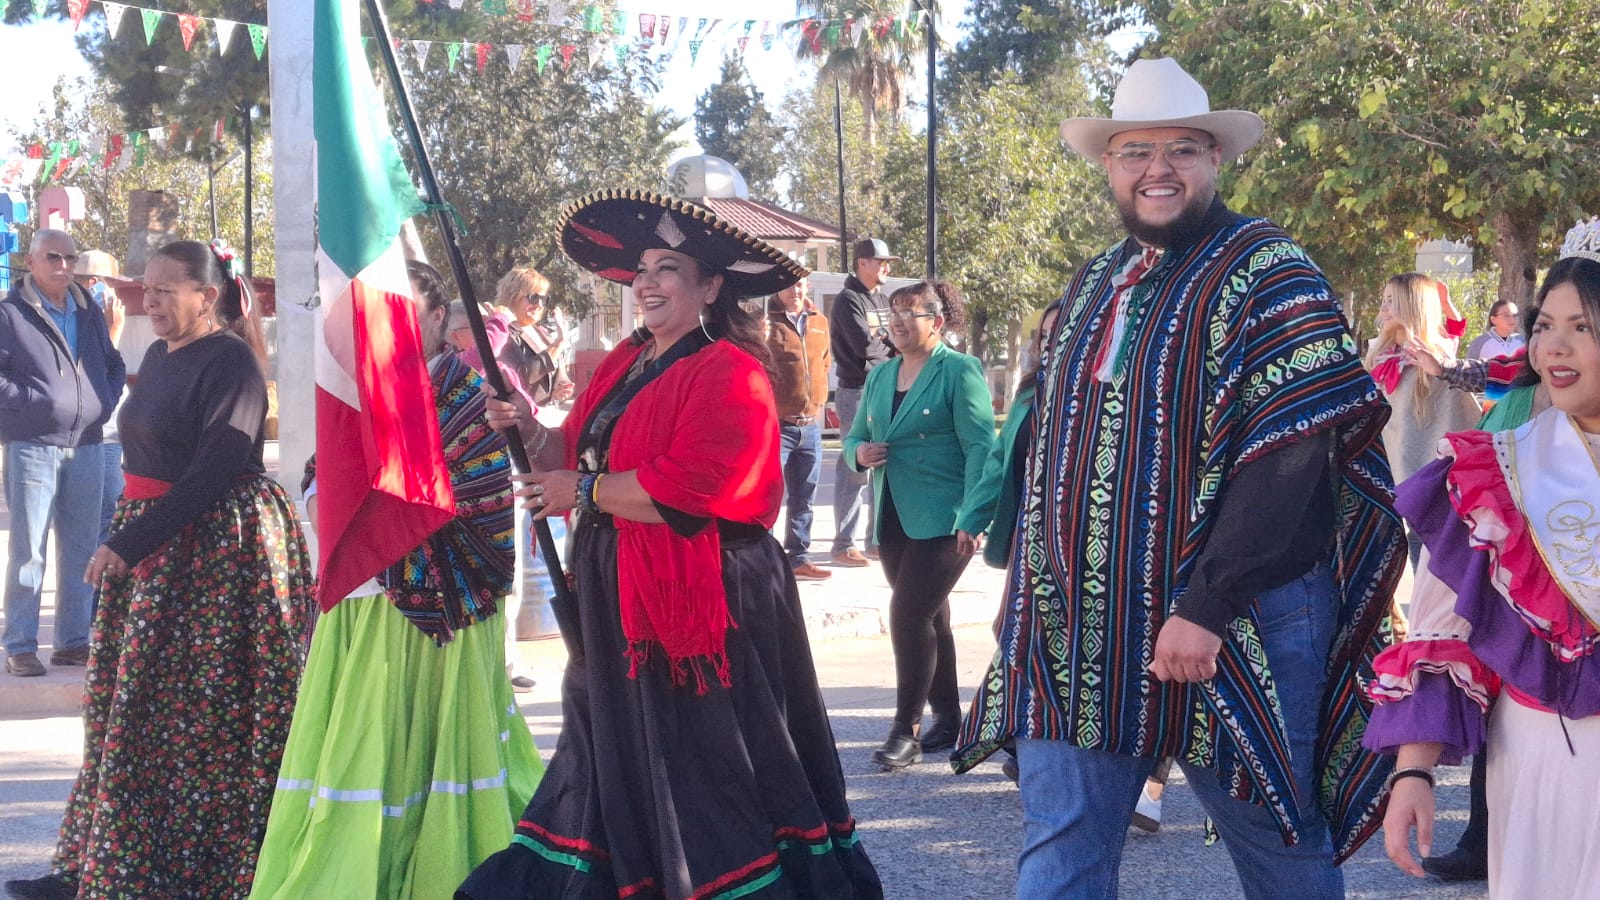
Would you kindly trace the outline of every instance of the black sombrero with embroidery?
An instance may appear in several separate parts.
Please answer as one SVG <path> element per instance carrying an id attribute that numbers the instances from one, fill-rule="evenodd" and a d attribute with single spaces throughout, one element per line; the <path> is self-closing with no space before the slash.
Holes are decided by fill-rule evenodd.
<path id="1" fill-rule="evenodd" d="M 809 271 L 775 247 L 692 202 L 650 191 L 634 189 L 605 189 L 585 196 L 565 207 L 558 229 L 562 249 L 575 263 L 607 280 L 631 286 L 641 254 L 650 249 L 670 250 L 695 258 L 720 275 L 739 299 L 774 294 L 808 275 Z"/>

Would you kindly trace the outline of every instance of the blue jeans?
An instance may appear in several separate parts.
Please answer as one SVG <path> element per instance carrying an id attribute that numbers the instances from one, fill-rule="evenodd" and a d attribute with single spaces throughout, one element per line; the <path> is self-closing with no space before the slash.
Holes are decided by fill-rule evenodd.
<path id="1" fill-rule="evenodd" d="M 110 537 L 110 527 L 118 501 L 123 493 L 125 482 L 122 466 L 122 449 L 119 441 L 108 441 L 101 444 L 103 478 L 100 517 L 99 543 L 104 544 Z M 99 589 L 95 588 L 92 595 L 91 610 L 91 621 L 99 606 L 100 593 Z"/>
<path id="2" fill-rule="evenodd" d="M 809 548 L 814 515 L 813 500 L 820 477 L 822 458 L 820 424 L 798 426 L 780 423 L 780 457 L 786 489 L 786 529 L 784 547 L 792 568 L 809 563 Z"/>
<path id="3" fill-rule="evenodd" d="M 93 589 L 83 581 L 83 572 L 99 543 L 103 471 L 101 444 L 68 449 L 25 441 L 11 441 L 4 446 L 4 492 L 11 519 L 4 603 L 6 619 L 2 642 L 8 655 L 36 652 L 48 539 L 52 526 L 56 536 L 56 613 L 53 646 L 56 650 L 82 647 L 88 645 Z"/>
<path id="4" fill-rule="evenodd" d="M 1298 845 L 1285 847 L 1275 819 L 1266 808 L 1234 799 L 1223 790 L 1214 771 L 1182 764 L 1187 782 L 1218 829 L 1234 863 L 1247 898 L 1313 900 L 1344 897 L 1343 874 L 1332 863 L 1332 840 L 1316 799 L 1314 757 L 1329 649 L 1337 619 L 1335 584 L 1328 566 L 1319 565 L 1302 577 L 1261 594 L 1257 599 L 1264 649 L 1287 721 L 1296 795 L 1302 818 Z M 1024 818 L 1024 846 L 1019 857 L 1017 898 L 1116 898 L 1121 854 L 1140 790 L 1158 760 L 1079 748 L 1061 740 L 1018 740 L 1017 753 Z"/>
<path id="5" fill-rule="evenodd" d="M 831 552 L 838 553 L 853 548 L 864 504 L 868 510 L 866 534 L 864 544 L 867 548 L 876 547 L 871 511 L 872 499 L 870 488 L 866 493 L 866 502 L 863 504 L 862 489 L 869 484 L 870 474 L 850 469 L 842 453 L 836 463 L 833 504 L 836 533 Z M 840 388 L 835 391 L 835 406 L 839 419 L 842 437 L 848 435 L 858 411 L 862 395 L 862 388 Z"/>

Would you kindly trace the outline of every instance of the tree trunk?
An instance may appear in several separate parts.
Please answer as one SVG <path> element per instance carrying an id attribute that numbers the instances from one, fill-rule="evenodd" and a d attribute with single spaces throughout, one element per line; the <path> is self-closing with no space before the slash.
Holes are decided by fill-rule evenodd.
<path id="1" fill-rule="evenodd" d="M 1006 400 L 1009 407 L 1010 398 L 1015 396 L 1021 374 L 1021 350 L 1026 337 L 1023 332 L 1021 319 L 1013 317 L 1007 322 L 1008 346 L 1008 354 L 1006 388 Z"/>
<path id="2" fill-rule="evenodd" d="M 968 353 L 983 362 L 987 345 L 986 332 L 989 316 L 987 309 L 978 308 L 972 311 L 972 316 L 968 326 Z"/>
<path id="3" fill-rule="evenodd" d="M 1539 219 L 1536 215 L 1524 212 L 1503 211 L 1493 214 L 1490 223 L 1497 235 L 1492 248 L 1492 255 L 1500 270 L 1498 298 L 1516 303 L 1520 309 L 1530 303 L 1534 295 L 1537 266 L 1537 247 L 1539 232 Z"/>

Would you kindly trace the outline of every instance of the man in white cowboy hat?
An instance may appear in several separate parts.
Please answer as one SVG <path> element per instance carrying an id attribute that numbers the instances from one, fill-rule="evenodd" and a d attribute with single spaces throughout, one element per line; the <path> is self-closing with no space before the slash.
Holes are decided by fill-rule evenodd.
<path id="1" fill-rule="evenodd" d="M 952 763 L 963 771 L 1015 739 L 1024 812 L 1019 898 L 1114 896 L 1121 850 L 1142 784 L 1162 757 L 1175 758 L 1226 842 L 1248 897 L 1343 897 L 1340 862 L 1374 832 L 1387 764 L 1358 747 L 1370 709 L 1357 678 L 1388 639 L 1388 604 L 1405 555 L 1378 431 L 1389 413 L 1358 354 L 1330 285 L 1302 248 L 1273 223 L 1228 211 L 1216 194 L 1217 168 L 1255 145 L 1265 126 L 1253 112 L 1212 110 L 1205 90 L 1172 59 L 1135 61 L 1115 92 L 1111 118 L 1068 119 L 1061 134 L 1077 153 L 1103 166 L 1129 237 L 1084 264 L 1063 297 L 1040 383 L 1036 427 L 996 660 L 974 703 Z"/>

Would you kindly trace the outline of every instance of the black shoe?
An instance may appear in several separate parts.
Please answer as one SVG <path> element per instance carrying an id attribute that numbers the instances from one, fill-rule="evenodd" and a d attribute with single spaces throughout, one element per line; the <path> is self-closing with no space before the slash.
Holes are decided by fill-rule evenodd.
<path id="1" fill-rule="evenodd" d="M 953 716 L 933 715 L 933 724 L 922 732 L 920 743 L 923 751 L 929 753 L 944 752 L 953 749 L 961 726 L 961 717 L 958 713 Z"/>
<path id="2" fill-rule="evenodd" d="M 892 769 L 901 769 L 922 761 L 922 747 L 917 738 L 907 730 L 895 729 L 882 747 L 872 753 L 872 761 L 882 767 Z"/>
<path id="3" fill-rule="evenodd" d="M 53 874 L 34 879 L 25 879 L 9 880 L 5 882 L 5 888 L 11 896 L 20 900 L 75 900 L 78 893 L 78 882 L 76 878 Z"/>
<path id="4" fill-rule="evenodd" d="M 1445 882 L 1459 882 L 1487 880 L 1487 869 L 1486 858 L 1458 847 L 1443 855 L 1427 857 L 1421 860 L 1421 867 L 1429 874 Z"/>
<path id="5" fill-rule="evenodd" d="M 1019 768 L 1015 756 L 1007 755 L 1002 764 L 1002 773 L 1010 780 L 1014 783 L 1018 782 L 1019 776 Z"/>

